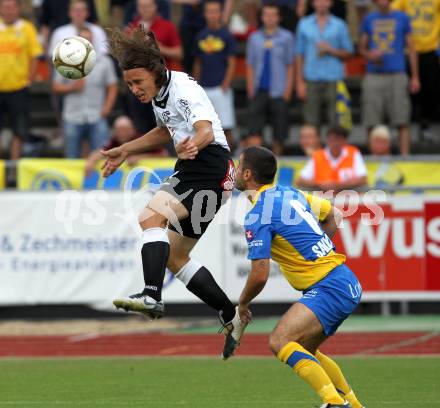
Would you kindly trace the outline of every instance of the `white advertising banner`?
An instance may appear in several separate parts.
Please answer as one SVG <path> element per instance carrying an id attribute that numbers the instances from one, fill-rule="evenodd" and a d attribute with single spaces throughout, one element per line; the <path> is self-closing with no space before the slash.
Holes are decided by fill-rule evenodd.
<path id="1" fill-rule="evenodd" d="M 92 304 L 104 308 L 111 308 L 111 301 L 114 297 L 136 293 L 143 287 L 141 256 L 141 232 L 137 220 L 139 213 L 152 195 L 146 192 L 64 191 L 60 192 L 1 192 L 0 204 L 0 305 L 53 304 Z M 338 250 L 349 255 L 348 264 L 358 275 L 364 288 L 364 294 L 374 293 L 384 300 L 391 291 L 440 294 L 440 254 L 438 250 L 440 239 L 440 201 L 420 196 L 389 198 L 386 203 L 381 204 L 383 219 L 377 226 L 362 224 L 358 212 L 344 220 L 345 228 L 335 239 Z M 242 225 L 248 202 L 242 197 L 234 197 L 224 206 L 193 251 L 192 256 L 208 268 L 231 299 L 236 302 L 246 281 L 251 265 L 247 258 L 247 244 Z M 258 302 L 290 302 L 299 298 L 300 293 L 291 288 L 278 269 L 273 263 L 268 284 L 258 298 Z M 163 296 L 166 302 L 194 302 L 198 300 L 168 272 L 165 281 Z M 399 239 L 402 233 L 381 237 L 381 254 L 369 253 L 384 227 L 398 222 L 403 225 L 406 236 L 416 239 L 412 245 L 407 239 Z M 426 234 L 422 241 L 417 230 L 425 226 Z M 411 222 L 416 225 L 411 230 Z"/>
<path id="2" fill-rule="evenodd" d="M 68 191 L 60 193 L 2 193 L 0 203 L 0 260 L 0 304 L 6 305 L 31 304 L 92 303 L 102 307 L 111 306 L 111 301 L 114 297 L 136 293 L 144 286 L 140 252 L 141 248 L 140 229 L 137 223 L 137 214 L 149 199 L 149 195 L 127 197 L 125 193 L 111 193 L 100 191 L 85 193 Z M 222 264 L 219 252 L 218 226 L 213 226 L 203 239 L 216 244 L 214 249 L 209 244 L 194 251 L 195 256 L 209 268 L 217 279 L 221 281 Z M 174 302 L 190 302 L 198 300 L 168 272 L 165 283 L 164 300 Z"/>

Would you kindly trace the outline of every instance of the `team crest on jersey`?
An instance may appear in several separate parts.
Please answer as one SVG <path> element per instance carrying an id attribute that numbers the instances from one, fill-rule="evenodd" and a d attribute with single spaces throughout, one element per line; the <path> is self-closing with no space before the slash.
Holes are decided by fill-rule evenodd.
<path id="1" fill-rule="evenodd" d="M 182 110 L 185 118 L 188 123 L 188 121 L 191 115 L 191 111 L 188 100 L 184 99 L 178 99 L 177 102 L 179 106 Z"/>
<path id="2" fill-rule="evenodd" d="M 246 230 L 245 235 L 246 235 L 246 239 L 249 241 L 252 241 L 254 237 L 254 233 L 250 230 Z"/>
<path id="3" fill-rule="evenodd" d="M 168 111 L 163 111 L 162 114 L 162 120 L 164 124 L 165 122 L 165 124 L 170 122 L 170 111 L 166 110 Z"/>

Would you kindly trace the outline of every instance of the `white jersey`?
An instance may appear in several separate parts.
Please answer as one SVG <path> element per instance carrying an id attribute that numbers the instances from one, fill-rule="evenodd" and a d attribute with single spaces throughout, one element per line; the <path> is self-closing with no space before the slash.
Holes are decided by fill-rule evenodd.
<path id="1" fill-rule="evenodd" d="M 214 140 L 212 144 L 219 145 L 229 151 L 228 145 L 220 120 L 213 106 L 202 87 L 192 78 L 185 73 L 173 71 L 167 71 L 167 83 L 162 87 L 157 96 L 153 101 L 153 107 L 157 122 L 157 126 L 167 128 L 175 144 L 176 145 L 187 137 L 194 137 L 195 134 L 194 123 L 202 120 L 211 122 L 214 135 Z"/>

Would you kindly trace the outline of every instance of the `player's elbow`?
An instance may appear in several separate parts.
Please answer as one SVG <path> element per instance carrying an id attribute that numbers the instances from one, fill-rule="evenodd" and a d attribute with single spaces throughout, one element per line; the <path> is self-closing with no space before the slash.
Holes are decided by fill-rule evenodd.
<path id="1" fill-rule="evenodd" d="M 257 281 L 260 287 L 263 288 L 266 284 L 269 278 L 270 271 L 270 267 L 268 267 L 258 272 L 260 273 L 257 276 Z"/>

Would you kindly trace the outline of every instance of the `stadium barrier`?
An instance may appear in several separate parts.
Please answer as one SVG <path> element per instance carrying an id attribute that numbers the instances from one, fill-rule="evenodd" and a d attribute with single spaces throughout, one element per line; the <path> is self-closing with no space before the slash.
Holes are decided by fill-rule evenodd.
<path id="1" fill-rule="evenodd" d="M 0 160 L 0 190 L 2 190 L 5 188 L 6 184 L 6 162 L 2 160 Z"/>
<path id="2" fill-rule="evenodd" d="M 110 306 L 110 299 L 138 290 L 143 284 L 140 254 L 140 231 L 137 221 L 137 214 L 151 196 L 151 192 L 142 190 L 122 192 L 92 191 L 86 192 L 69 191 L 57 192 L 3 192 L 0 202 L 0 212 L 8 215 L 0 218 L 0 305 L 67 304 L 93 304 L 101 307 Z M 388 195 L 374 211 L 383 212 L 383 218 L 375 225 L 371 225 L 373 207 L 361 199 L 358 209 L 346 218 L 336 240 L 337 248 L 348 255 L 348 263 L 359 277 L 364 288 L 363 301 L 440 300 L 440 194 L 429 196 L 418 194 L 410 196 Z M 247 245 L 241 223 L 246 210 L 246 199 L 240 195 L 229 201 L 193 252 L 193 257 L 207 266 L 233 300 L 237 300 L 249 272 L 250 262 L 246 259 Z M 268 285 L 257 300 L 261 302 L 290 302 L 301 295 L 290 287 L 274 263 Z M 197 302 L 196 298 L 168 273 L 163 296 L 166 302 Z"/>
<path id="3" fill-rule="evenodd" d="M 102 189 L 107 190 L 117 190 L 126 189 L 128 183 L 131 189 L 138 189 L 147 183 L 156 184 L 173 173 L 175 159 L 166 159 L 162 158 L 140 161 L 134 168 L 125 164 L 106 180 L 101 177 L 99 166 L 89 175 L 85 176 L 85 160 L 47 159 L 22 159 L 17 162 L 17 189 L 22 190 L 61 190 L 65 189 L 86 190 Z M 440 157 L 434 156 L 421 156 L 408 159 L 397 158 L 396 161 L 368 159 L 367 164 L 369 186 L 377 188 L 393 188 L 417 186 L 424 187 L 418 191 L 423 192 L 429 186 L 440 186 Z M 279 169 L 276 182 L 283 185 L 293 185 L 299 173 L 305 162 L 304 158 L 280 158 L 279 163 Z"/>

